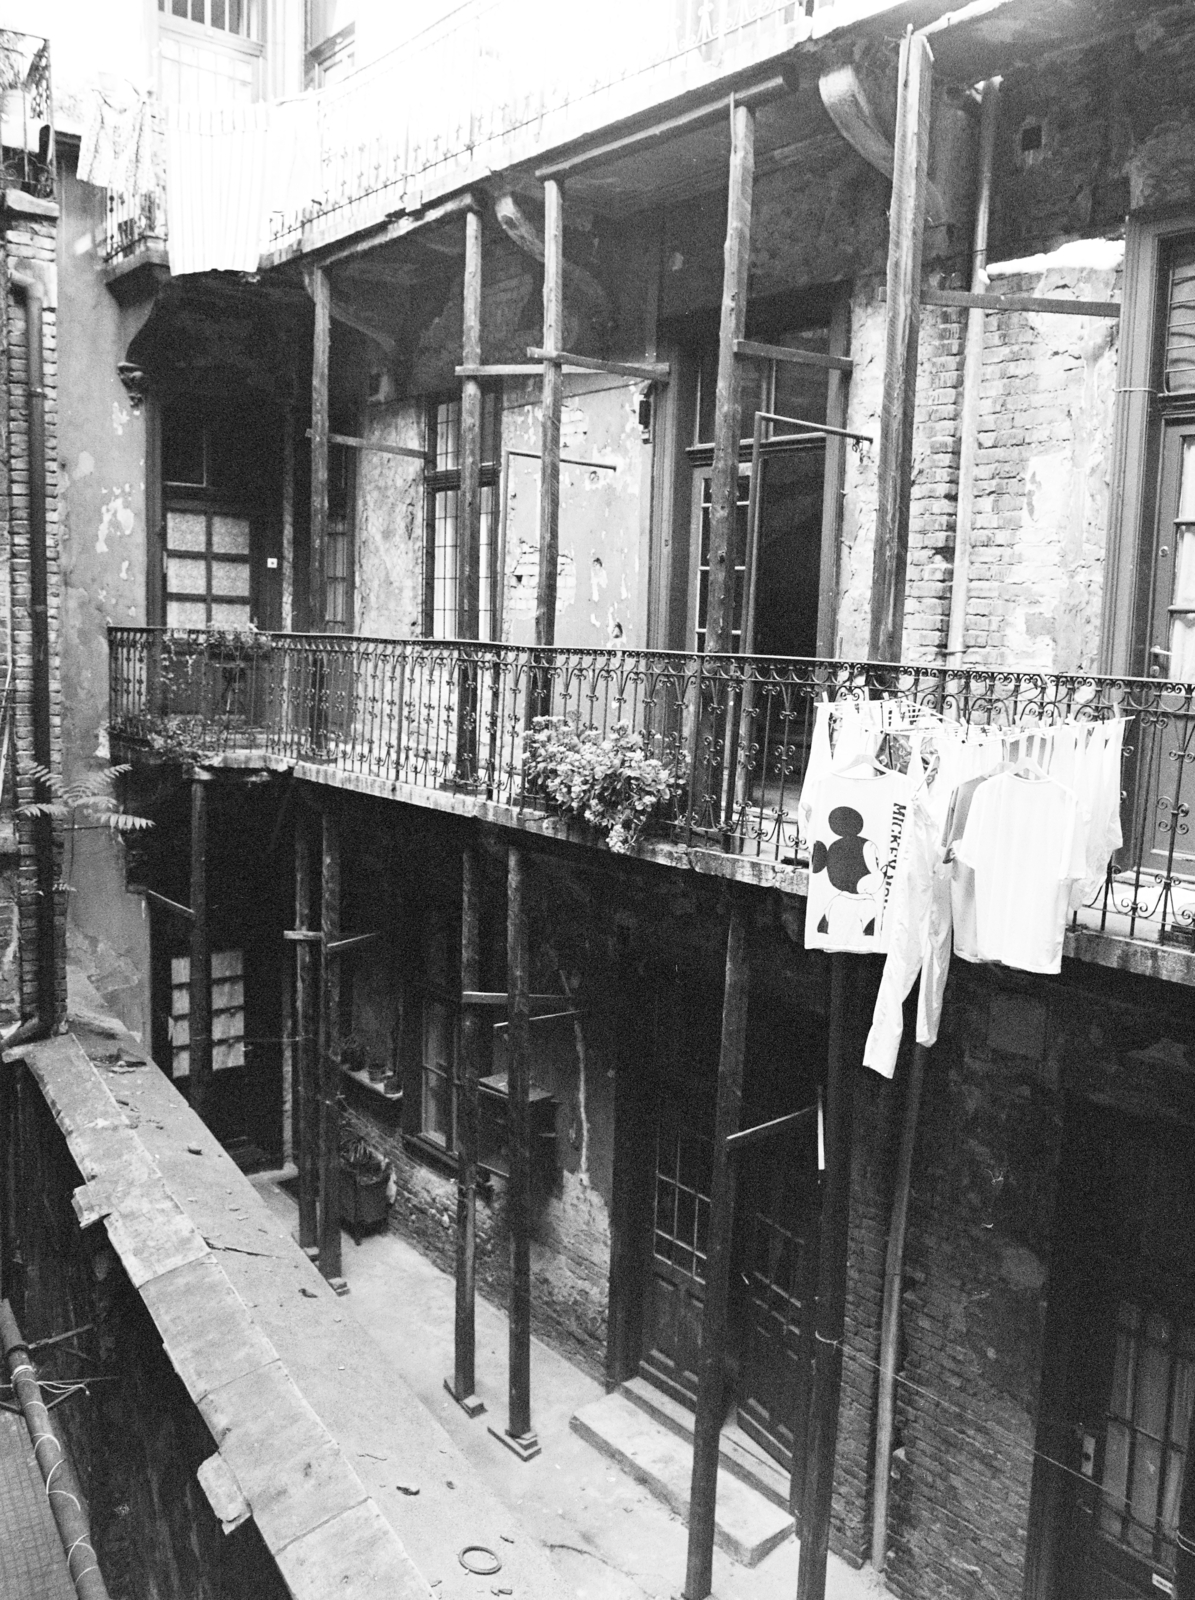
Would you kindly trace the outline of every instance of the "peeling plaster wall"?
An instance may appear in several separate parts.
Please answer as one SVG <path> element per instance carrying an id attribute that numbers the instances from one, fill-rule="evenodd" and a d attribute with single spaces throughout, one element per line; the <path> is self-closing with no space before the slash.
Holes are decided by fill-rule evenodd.
<path id="1" fill-rule="evenodd" d="M 560 471 L 560 533 L 555 643 L 575 647 L 645 647 L 648 573 L 640 503 L 643 454 L 652 447 L 643 443 L 637 420 L 637 384 L 597 375 L 592 378 L 565 376 L 560 454 L 581 461 L 603 463 L 600 467 L 562 465 Z M 502 639 L 524 645 L 534 643 L 535 602 L 539 571 L 539 460 L 511 456 L 507 478 L 505 568 Z M 542 407 L 525 392 L 510 395 L 503 412 L 503 449 L 539 453 Z"/>
<path id="2" fill-rule="evenodd" d="M 62 180 L 63 211 L 59 234 L 60 352 L 60 538 L 63 579 L 62 660 L 64 769 L 68 782 L 107 767 L 108 625 L 144 625 L 146 600 L 145 413 L 134 411 L 116 373 L 132 331 L 102 280 L 95 244 L 104 222 L 104 192 L 77 182 L 68 169 Z M 148 1036 L 148 994 L 141 975 L 148 972 L 148 926 L 140 900 L 125 893 L 123 848 L 105 829 L 76 830 L 66 869 L 75 892 L 70 897 L 68 944 L 71 960 L 85 971 L 112 1010 L 138 1035 Z"/>
<path id="3" fill-rule="evenodd" d="M 359 452 L 357 484 L 355 630 L 365 636 L 409 637 L 421 635 L 423 616 L 422 579 L 424 535 L 423 469 L 419 461 L 369 450 Z M 423 404 L 412 400 L 394 404 L 368 406 L 364 420 L 364 437 L 371 443 L 384 443 L 411 448 L 423 448 Z"/>

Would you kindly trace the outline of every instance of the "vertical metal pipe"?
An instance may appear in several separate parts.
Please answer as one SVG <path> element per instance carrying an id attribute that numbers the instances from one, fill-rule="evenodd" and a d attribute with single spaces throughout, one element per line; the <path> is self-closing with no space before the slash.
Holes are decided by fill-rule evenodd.
<path id="1" fill-rule="evenodd" d="M 193 774 L 191 789 L 191 864 L 190 905 L 192 913 L 190 955 L 188 1030 L 189 1100 L 191 1107 L 202 1120 L 207 1121 L 211 1111 L 212 1064 L 211 947 L 207 876 L 209 775 L 197 768 Z"/>
<path id="2" fill-rule="evenodd" d="M 559 546 L 559 467 L 562 400 L 562 368 L 558 361 L 545 359 L 543 372 L 539 530 L 539 568 L 536 607 L 535 643 L 543 647 L 554 644 Z M 561 349 L 563 338 L 563 201 L 561 184 L 549 178 L 544 185 L 545 220 L 544 225 L 545 250 L 543 304 L 543 350 L 553 355 Z"/>
<path id="3" fill-rule="evenodd" d="M 525 854 L 521 848 L 510 847 L 508 861 L 508 1082 L 510 1172 L 508 1198 L 511 1257 L 509 1321 L 509 1418 L 506 1433 L 513 1441 L 533 1441 L 530 1404 L 530 1230 L 531 1226 L 529 1080 L 529 990 L 530 962 Z"/>
<path id="4" fill-rule="evenodd" d="M 961 665 L 965 647 L 965 633 L 969 580 L 969 558 L 974 506 L 974 486 L 978 447 L 978 418 L 983 359 L 985 312 L 973 306 L 967 313 L 960 416 L 960 450 L 956 524 L 946 658 L 948 667 Z M 993 174 L 994 145 L 997 128 L 1001 80 L 993 77 L 982 85 L 979 170 L 973 238 L 971 292 L 983 293 L 988 283 L 986 269 Z"/>
<path id="5" fill-rule="evenodd" d="M 727 938 L 724 997 L 715 1123 L 705 1291 L 702 1313 L 685 1587 L 686 1600 L 705 1600 L 711 1589 L 720 1437 L 725 1408 L 725 1348 L 736 1187 L 737 1165 L 726 1140 L 739 1130 L 745 1055 L 749 978 L 746 944 L 746 914 L 741 898 L 732 905 Z"/>
<path id="6" fill-rule="evenodd" d="M 14 1394 L 21 1408 L 66 1557 L 68 1568 L 79 1600 L 110 1600 L 91 1542 L 85 1496 L 41 1396 L 40 1388 L 25 1344 L 7 1299 L 0 1303 L 0 1339 Z"/>
<path id="7" fill-rule="evenodd" d="M 339 821 L 334 800 L 329 797 L 322 814 L 322 838 L 323 848 L 321 910 L 322 951 L 321 956 L 319 1156 L 320 1160 L 319 1267 L 326 1279 L 339 1284 L 342 1274 L 339 1190 L 340 1078 L 340 955 L 329 950 L 329 945 L 340 937 L 341 879 L 341 856 Z"/>
<path id="8" fill-rule="evenodd" d="M 848 1250 L 854 1071 L 847 1052 L 847 1018 L 848 956 L 837 953 L 830 955 L 830 994 L 826 1108 L 826 1167 L 819 1235 L 818 1286 L 815 1326 L 816 1351 L 800 1529 L 801 1546 L 796 1600 L 824 1600 L 841 1380 Z"/>

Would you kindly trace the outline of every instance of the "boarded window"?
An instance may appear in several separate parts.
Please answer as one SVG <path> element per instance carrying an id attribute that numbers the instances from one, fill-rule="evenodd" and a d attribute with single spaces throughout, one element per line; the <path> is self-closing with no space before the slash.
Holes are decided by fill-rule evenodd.
<path id="1" fill-rule="evenodd" d="M 213 953 L 211 960 L 212 1064 L 215 1071 L 244 1067 L 244 1006 L 243 951 L 225 950 Z M 175 1079 L 188 1077 L 190 1068 L 190 957 L 182 955 L 171 960 L 171 1004 L 170 1033 L 172 1074 Z"/>

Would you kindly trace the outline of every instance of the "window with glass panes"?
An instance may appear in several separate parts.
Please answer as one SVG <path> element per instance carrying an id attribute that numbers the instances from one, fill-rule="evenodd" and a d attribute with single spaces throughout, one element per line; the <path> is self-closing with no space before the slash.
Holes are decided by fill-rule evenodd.
<path id="1" fill-rule="evenodd" d="M 425 560 L 425 633 L 436 639 L 456 638 L 458 629 L 461 458 L 461 404 L 459 396 L 434 401 L 429 408 L 428 423 L 430 463 L 426 481 L 427 517 Z M 483 393 L 482 424 L 481 518 L 479 569 L 479 638 L 492 640 L 495 625 L 496 507 L 501 401 L 497 390 Z"/>
<path id="2" fill-rule="evenodd" d="M 162 99 L 184 103 L 251 102 L 261 94 L 260 73 L 263 56 L 259 0 L 157 0 L 160 20 L 159 61 Z"/>
<path id="3" fill-rule="evenodd" d="M 455 1097 L 456 1009 L 444 998 L 425 993 L 423 1001 L 420 1118 L 420 1130 L 424 1136 L 449 1151 L 455 1149 Z"/>
<path id="4" fill-rule="evenodd" d="M 352 71 L 355 63 L 355 20 L 356 0 L 307 0 L 306 19 L 307 82 L 310 87 L 319 87 L 337 80 Z"/>
<path id="5" fill-rule="evenodd" d="M 331 444 L 328 453 L 328 510 L 325 553 L 325 626 L 328 631 L 349 632 L 352 625 L 352 565 L 355 463 L 354 451 L 349 447 Z"/>

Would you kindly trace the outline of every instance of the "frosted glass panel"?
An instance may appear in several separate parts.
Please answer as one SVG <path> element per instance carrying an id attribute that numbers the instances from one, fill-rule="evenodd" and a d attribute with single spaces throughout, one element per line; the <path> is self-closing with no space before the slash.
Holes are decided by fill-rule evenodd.
<path id="1" fill-rule="evenodd" d="M 247 601 L 238 603 L 226 601 L 214 601 L 212 605 L 211 625 L 216 628 L 232 629 L 249 627 L 250 619 L 250 608 Z"/>
<path id="2" fill-rule="evenodd" d="M 169 591 L 176 593 L 204 594 L 206 587 L 206 561 L 202 558 L 169 555 L 167 563 L 167 586 Z"/>
<path id="3" fill-rule="evenodd" d="M 190 629 L 205 628 L 207 624 L 206 603 L 202 601 L 190 601 L 168 600 L 166 610 L 166 624 L 168 628 Z"/>
<path id="4" fill-rule="evenodd" d="M 248 565 L 244 563 L 222 562 L 213 560 L 212 567 L 212 596 L 247 598 L 250 592 L 250 570 Z"/>
<path id="5" fill-rule="evenodd" d="M 167 546 L 172 551 L 192 551 L 203 553 L 206 548 L 206 519 L 203 513 L 172 511 L 167 511 Z"/>
<path id="6" fill-rule="evenodd" d="M 250 525 L 248 519 L 223 515 L 214 515 L 212 519 L 212 544 L 213 552 L 219 555 L 239 555 L 248 556 L 250 552 Z"/>
<path id="7" fill-rule="evenodd" d="M 1180 520 L 1195 520 L 1195 438 L 1186 438 L 1183 443 L 1179 505 L 1177 515 Z"/>

